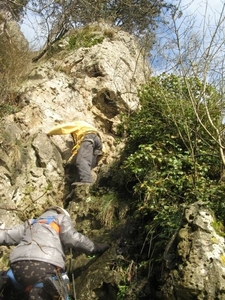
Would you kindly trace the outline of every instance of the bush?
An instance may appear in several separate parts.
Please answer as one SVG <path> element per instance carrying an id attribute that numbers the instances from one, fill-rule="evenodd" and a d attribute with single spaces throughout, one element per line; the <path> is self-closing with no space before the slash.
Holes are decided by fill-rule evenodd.
<path id="1" fill-rule="evenodd" d="M 219 184 L 221 169 L 221 163 L 220 150 L 217 143 L 212 137 L 215 131 L 206 114 L 206 104 L 203 100 L 203 89 L 207 100 L 207 106 L 210 110 L 211 118 L 218 128 L 222 128 L 220 108 L 218 104 L 221 97 L 211 85 L 205 86 L 196 78 L 185 79 L 172 75 L 163 75 L 151 79 L 139 92 L 141 107 L 139 111 L 124 119 L 122 129 L 127 138 L 127 143 L 123 155 L 124 159 L 122 163 L 121 171 L 126 179 L 126 185 L 132 186 L 133 195 L 136 199 L 136 208 L 134 213 L 136 218 L 148 217 L 143 236 L 151 232 L 155 240 L 155 253 L 160 256 L 169 239 L 179 227 L 184 208 L 195 201 L 203 201 L 215 210 L 218 218 L 224 217 L 223 201 L 224 187 Z M 201 125 L 196 115 L 196 110 L 201 121 L 204 126 Z"/>
<path id="2" fill-rule="evenodd" d="M 12 38 L 5 33 L 0 36 L 0 105 L 7 111 L 8 109 L 11 110 L 10 107 L 16 104 L 15 102 L 15 98 L 17 94 L 16 91 L 19 85 L 23 80 L 28 72 L 30 59 L 30 53 L 28 49 L 22 48 L 18 45 L 18 41 Z"/>

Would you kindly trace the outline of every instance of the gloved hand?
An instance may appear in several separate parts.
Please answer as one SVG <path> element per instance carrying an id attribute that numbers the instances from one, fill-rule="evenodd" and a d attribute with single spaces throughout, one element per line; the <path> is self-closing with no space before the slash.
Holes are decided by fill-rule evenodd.
<path id="1" fill-rule="evenodd" d="M 105 243 L 95 243 L 94 254 L 99 254 L 97 253 L 101 254 L 103 253 L 110 248 L 110 245 L 109 245 Z"/>

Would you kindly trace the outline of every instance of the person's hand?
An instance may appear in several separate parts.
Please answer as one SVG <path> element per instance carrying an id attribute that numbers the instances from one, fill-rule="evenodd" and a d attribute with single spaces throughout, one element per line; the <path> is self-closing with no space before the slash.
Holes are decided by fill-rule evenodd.
<path id="1" fill-rule="evenodd" d="M 99 254 L 105 253 L 104 252 L 110 248 L 110 245 L 109 245 L 105 243 L 95 243 L 94 253 L 96 254 L 100 253 Z"/>

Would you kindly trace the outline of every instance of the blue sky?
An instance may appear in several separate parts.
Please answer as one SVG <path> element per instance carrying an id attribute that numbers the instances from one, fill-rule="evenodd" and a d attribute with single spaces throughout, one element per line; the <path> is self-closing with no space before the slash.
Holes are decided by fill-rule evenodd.
<path id="1" fill-rule="evenodd" d="M 205 13 L 208 17 L 205 20 L 212 22 L 216 22 L 224 4 L 223 5 L 224 0 L 180 0 L 181 8 L 186 9 L 184 10 L 185 14 L 195 16 L 196 20 L 196 24 L 200 24 L 200 27 L 203 23 L 202 21 L 205 17 Z M 44 37 L 44 29 L 40 25 L 36 16 L 30 13 L 29 14 L 21 26 L 22 31 L 29 42 L 31 47 L 36 49 L 43 45 Z"/>
<path id="2" fill-rule="evenodd" d="M 191 13 L 198 15 L 199 18 L 203 17 L 205 13 L 206 8 L 208 5 L 208 13 L 212 15 L 213 14 L 214 14 L 218 15 L 221 11 L 224 1 L 222 0 L 191 0 L 193 1 L 187 0 L 182 0 L 181 2 L 181 6 L 187 6 L 187 10 Z"/>
<path id="3" fill-rule="evenodd" d="M 44 34 L 45 32 L 43 28 L 41 27 L 40 22 L 40 21 L 37 16 L 31 12 L 29 12 L 23 22 L 20 26 L 21 30 L 28 41 L 30 45 L 30 48 L 35 50 L 40 49 L 41 45 L 42 47 L 45 40 L 46 40 Z"/>
<path id="4" fill-rule="evenodd" d="M 222 50 L 223 50 L 221 45 L 225 38 L 225 23 L 224 0 L 180 0 L 180 9 L 183 13 L 179 18 L 175 18 L 176 30 L 173 22 L 171 16 L 167 17 L 168 25 L 158 29 L 156 42 L 152 51 L 151 50 L 150 64 L 152 67 L 155 75 L 165 72 L 173 72 L 179 69 L 179 57 L 182 58 L 184 68 L 185 67 L 185 63 L 190 64 L 190 58 L 194 63 L 198 63 L 204 57 L 206 49 L 213 40 L 213 43 L 210 48 L 211 53 L 214 57 L 215 53 L 221 55 Z M 218 28 L 221 30 L 216 31 L 217 26 L 217 25 L 222 12 L 223 21 Z M 179 50 L 178 47 L 178 42 L 177 37 L 179 40 Z"/>

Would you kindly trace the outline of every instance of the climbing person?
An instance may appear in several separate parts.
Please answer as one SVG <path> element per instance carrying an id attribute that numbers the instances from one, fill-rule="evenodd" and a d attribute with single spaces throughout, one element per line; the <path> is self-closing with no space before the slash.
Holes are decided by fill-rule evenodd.
<path id="1" fill-rule="evenodd" d="M 69 279 L 65 270 L 65 254 L 64 249 L 67 245 L 71 249 L 77 250 L 88 255 L 100 254 L 106 251 L 110 245 L 103 243 L 95 243 L 85 236 L 75 230 L 71 219 L 67 211 L 60 207 L 56 206 L 47 208 L 37 219 L 30 219 L 19 225 L 14 226 L 8 229 L 0 229 L 0 245 L 12 246 L 17 245 L 11 253 L 9 261 L 10 263 L 10 269 L 2 274 L 0 281 L 1 285 L 0 299 L 46 300 L 61 299 L 65 300 L 69 299 Z"/>
<path id="2" fill-rule="evenodd" d="M 87 200 L 89 196 L 89 189 L 92 182 L 92 175 L 91 170 L 97 166 L 99 161 L 101 160 L 104 154 L 104 149 L 101 137 L 99 131 L 93 126 L 85 121 L 73 121 L 75 122 L 65 123 L 60 125 L 50 130 L 47 134 L 49 136 L 56 135 L 60 135 L 71 134 L 73 139 L 74 145 L 71 151 L 72 153 L 66 164 L 74 163 L 76 168 L 75 180 L 72 184 L 73 188 L 72 193 L 70 193 L 67 199 L 75 192 L 75 196 L 77 200 Z"/>

